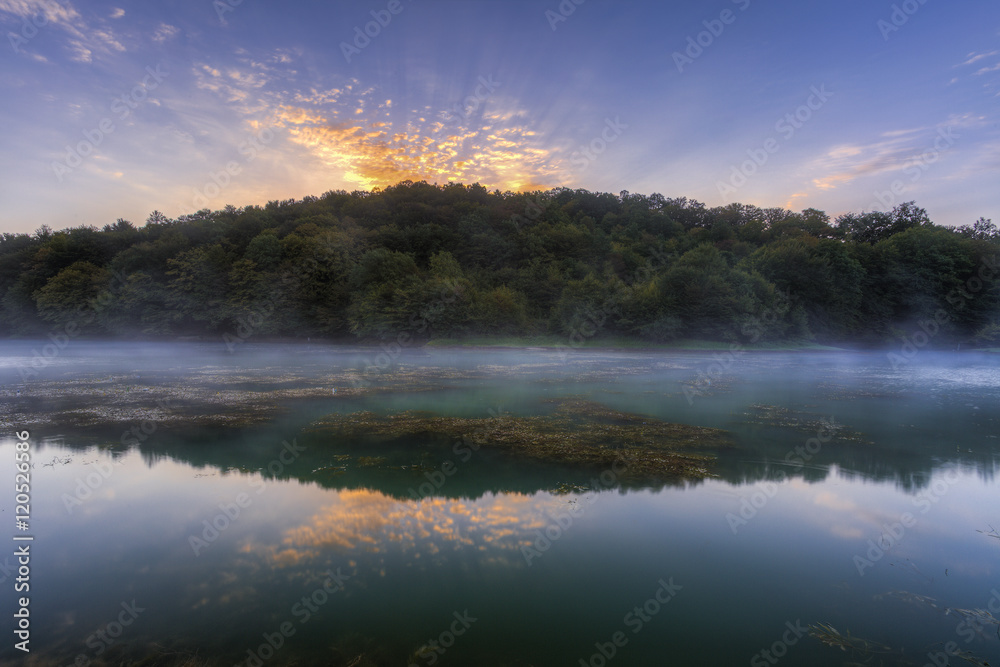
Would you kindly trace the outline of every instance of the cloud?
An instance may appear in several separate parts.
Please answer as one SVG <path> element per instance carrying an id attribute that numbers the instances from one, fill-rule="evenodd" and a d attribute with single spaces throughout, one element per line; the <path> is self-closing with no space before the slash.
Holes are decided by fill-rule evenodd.
<path id="1" fill-rule="evenodd" d="M 958 130 L 966 131 L 983 127 L 987 122 L 984 117 L 971 114 L 950 116 L 946 121 L 934 126 L 887 131 L 880 135 L 880 140 L 867 144 L 855 144 L 839 145 L 829 149 L 827 153 L 812 162 L 806 169 L 821 174 L 813 178 L 813 185 L 820 190 L 832 190 L 861 178 L 905 170 L 928 151 L 936 151 L 941 131 L 959 138 Z"/>
<path id="2" fill-rule="evenodd" d="M 245 123 L 286 129 L 282 140 L 301 158 L 311 158 L 311 169 L 328 181 L 339 180 L 361 188 L 384 187 L 404 180 L 479 183 L 486 187 L 517 191 L 545 189 L 562 183 L 567 159 L 544 145 L 544 136 L 528 125 L 525 112 L 504 100 L 491 99 L 489 111 L 484 103 L 477 114 L 454 114 L 428 106 L 418 109 L 404 109 L 376 86 L 362 86 L 357 79 L 338 79 L 333 86 L 311 79 L 309 87 L 296 86 L 295 68 L 297 61 L 289 51 L 271 52 L 260 60 L 243 50 L 236 53 L 238 66 L 197 62 L 192 70 L 197 88 L 219 95 L 221 101 L 241 115 Z"/>
<path id="3" fill-rule="evenodd" d="M 251 541 L 242 548 L 244 552 L 261 554 L 280 567 L 312 562 L 328 557 L 329 551 L 350 555 L 362 552 L 380 554 L 382 558 L 396 551 L 438 560 L 450 553 L 466 550 L 484 554 L 488 562 L 523 563 L 519 549 L 532 543 L 535 531 L 545 528 L 550 520 L 545 516 L 562 509 L 561 499 L 545 494 L 528 495 L 516 494 L 486 495 L 476 500 L 451 499 L 431 497 L 416 501 L 395 499 L 377 491 L 361 489 L 339 491 L 333 494 L 333 502 L 320 509 L 304 523 L 286 530 L 279 544 L 256 544 Z"/>
<path id="4" fill-rule="evenodd" d="M 109 18 L 116 19 L 122 18 L 125 14 L 125 10 L 121 8 L 114 8 Z"/>
<path id="5" fill-rule="evenodd" d="M 864 176 L 870 176 L 902 169 L 904 163 L 914 155 L 914 148 L 912 142 L 906 134 L 898 134 L 880 141 L 865 145 L 841 145 L 830 149 L 827 154 L 814 162 L 813 169 L 824 173 L 813 180 L 813 185 L 822 190 L 834 189 Z"/>
<path id="6" fill-rule="evenodd" d="M 847 498 L 845 498 L 831 491 L 824 491 L 817 494 L 814 499 L 814 503 L 818 506 L 844 513 L 849 512 L 855 512 L 858 508 L 855 502 Z"/>
<path id="7" fill-rule="evenodd" d="M 113 51 L 123 52 L 127 49 L 116 37 L 111 29 L 106 27 L 96 27 L 89 25 L 71 3 L 67 2 L 60 3 L 49 0 L 0 0 L 0 10 L 25 19 L 41 16 L 45 17 L 46 25 L 66 32 L 69 36 L 67 43 L 71 59 L 77 62 L 89 63 L 93 61 L 94 53 L 109 54 Z M 28 51 L 22 45 L 22 50 Z"/>
<path id="8" fill-rule="evenodd" d="M 975 54 L 975 52 L 972 52 L 968 55 L 967 60 L 957 66 L 964 66 L 971 65 L 983 59 L 994 56 L 1000 55 L 1000 51 L 992 51 L 987 53 Z"/>
<path id="9" fill-rule="evenodd" d="M 68 3 L 58 3 L 45 0 L 0 0 L 0 10 L 22 18 L 31 18 L 43 15 L 50 23 L 67 23 L 81 19 L 79 13 Z"/>
<path id="10" fill-rule="evenodd" d="M 795 210 L 797 207 L 796 201 L 809 197 L 809 193 L 793 193 L 785 203 L 784 208 L 791 210 Z"/>
<path id="11" fill-rule="evenodd" d="M 156 30 L 152 38 L 155 43 L 162 43 L 178 34 L 180 30 L 176 27 L 165 23 L 161 23 Z"/>
<path id="12" fill-rule="evenodd" d="M 549 152 L 537 146 L 527 128 L 515 125 L 499 129 L 486 127 L 452 128 L 450 132 L 439 123 L 428 125 L 426 119 L 419 118 L 396 131 L 394 123 L 357 118 L 349 121 L 338 121 L 300 109 L 293 118 L 286 113 L 283 117 L 289 128 L 291 141 L 305 148 L 323 163 L 342 172 L 345 179 L 362 187 L 384 186 L 404 180 L 426 180 L 432 182 L 477 182 L 489 187 L 522 190 L 539 188 L 556 173 L 555 167 L 548 163 Z M 361 115 L 364 109 L 356 109 L 355 115 Z"/>

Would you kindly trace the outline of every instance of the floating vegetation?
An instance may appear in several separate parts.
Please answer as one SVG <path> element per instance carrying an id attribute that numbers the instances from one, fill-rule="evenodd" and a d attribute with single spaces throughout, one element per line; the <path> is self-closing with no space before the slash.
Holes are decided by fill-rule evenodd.
<path id="1" fill-rule="evenodd" d="M 362 456 L 357 458 L 356 463 L 359 467 L 374 467 L 384 465 L 389 460 L 385 457 L 379 456 Z"/>
<path id="2" fill-rule="evenodd" d="M 52 461 L 47 463 L 42 463 L 43 467 L 53 467 L 58 464 L 59 465 L 66 465 L 72 462 L 72 457 L 53 457 Z"/>
<path id="3" fill-rule="evenodd" d="M 556 485 L 550 492 L 556 495 L 580 494 L 591 490 L 589 486 L 575 484 L 563 482 Z"/>
<path id="4" fill-rule="evenodd" d="M 292 373 L 249 375 L 235 372 L 193 371 L 179 379 L 176 375 L 137 377 L 121 375 L 83 375 L 69 380 L 36 380 L 18 391 L 0 390 L 0 429 L 25 424 L 54 424 L 84 427 L 148 421 L 160 424 L 200 426 L 247 426 L 269 421 L 279 414 L 281 404 L 286 401 L 325 399 L 340 400 L 374 393 L 380 390 L 361 381 L 358 371 L 344 370 L 343 372 L 315 377 Z M 330 393 L 331 385 L 340 388 L 332 397 Z"/>
<path id="5" fill-rule="evenodd" d="M 990 532 L 980 530 L 975 531 L 990 537 L 1000 539 L 1000 533 L 990 524 Z"/>
<path id="6" fill-rule="evenodd" d="M 809 626 L 809 634 L 824 644 L 836 648 L 865 656 L 888 653 L 892 651 L 891 647 L 857 637 L 853 637 L 848 630 L 847 635 L 843 635 L 830 624 L 819 623 Z"/>
<path id="7" fill-rule="evenodd" d="M 975 655 L 968 651 L 959 651 L 954 654 L 954 656 L 978 667 L 990 667 L 990 663 L 980 657 Z"/>
<path id="8" fill-rule="evenodd" d="M 854 401 L 862 399 L 882 398 L 886 398 L 890 399 L 898 397 L 899 392 L 891 392 L 888 387 L 881 385 L 877 385 L 871 382 L 865 383 L 869 386 L 846 386 L 830 382 L 821 382 L 816 385 L 818 389 L 823 390 L 825 398 L 833 400 L 843 400 Z"/>
<path id="9" fill-rule="evenodd" d="M 925 596 L 916 594 L 906 591 L 891 591 L 886 593 L 873 596 L 875 600 L 882 600 L 886 598 L 896 599 L 901 601 L 907 603 L 922 607 L 938 608 L 935 599 Z"/>
<path id="10" fill-rule="evenodd" d="M 837 440 L 869 445 L 874 444 L 860 433 L 849 428 L 835 421 L 813 413 L 792 410 L 788 408 L 773 405 L 755 404 L 743 413 L 746 424 L 768 427 L 790 428 L 806 433 L 815 434 L 821 432 L 827 433 Z"/>
<path id="11" fill-rule="evenodd" d="M 981 609 L 969 609 L 949 608 L 945 610 L 945 615 L 949 615 L 954 614 L 962 618 L 966 625 L 970 626 L 981 638 L 988 638 L 982 631 L 985 628 L 993 625 L 997 626 L 996 634 L 1000 639 L 1000 622 L 989 610 Z"/>
<path id="12" fill-rule="evenodd" d="M 345 466 L 322 466 L 311 471 L 311 474 L 316 475 L 316 474 L 338 476 L 346 473 L 347 467 Z"/>
<path id="13" fill-rule="evenodd" d="M 384 417 L 370 412 L 330 415 L 314 423 L 308 430 L 328 434 L 342 440 L 365 441 L 379 443 L 414 439 L 448 441 L 464 440 L 469 447 L 484 447 L 543 462 L 599 469 L 613 469 L 619 478 L 645 481 L 656 480 L 701 479 L 712 476 L 709 467 L 714 461 L 714 455 L 680 450 L 721 448 L 733 445 L 727 433 L 721 430 L 666 422 L 647 416 L 616 411 L 598 403 L 578 399 L 550 400 L 557 407 L 548 416 L 475 418 L 445 417 L 422 412 L 406 412 Z"/>

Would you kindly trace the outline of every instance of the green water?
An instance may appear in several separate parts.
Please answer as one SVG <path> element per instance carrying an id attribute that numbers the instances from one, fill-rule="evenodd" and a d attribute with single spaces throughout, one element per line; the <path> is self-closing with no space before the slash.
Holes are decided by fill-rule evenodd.
<path id="1" fill-rule="evenodd" d="M 0 346 L 2 479 L 14 479 L 14 431 L 31 431 L 31 654 L 14 649 L 14 541 L 0 558 L 6 626 L 0 657 L 4 664 L 291 665 L 881 665 L 970 664 L 954 653 L 1000 663 L 1000 565 L 1000 489 L 995 476 L 1000 456 L 1000 356 L 922 353 L 895 369 L 885 353 L 640 353 L 459 350 L 404 351 L 380 360 L 370 350 L 249 344 L 230 355 L 221 344 L 119 345 L 77 342 L 47 358 L 40 343 Z M 340 441 L 309 426 L 325 415 L 368 411 L 388 415 L 410 410 L 485 420 L 499 415 L 547 415 L 565 397 L 582 398 L 625 412 L 730 432 L 735 447 L 719 451 L 706 481 L 641 483 L 619 480 L 613 472 L 531 461 L 465 443 L 423 438 L 379 444 Z M 805 629 L 821 622 L 840 631 L 830 647 Z M 14 490 L 6 483 L 0 502 L 13 537 Z"/>

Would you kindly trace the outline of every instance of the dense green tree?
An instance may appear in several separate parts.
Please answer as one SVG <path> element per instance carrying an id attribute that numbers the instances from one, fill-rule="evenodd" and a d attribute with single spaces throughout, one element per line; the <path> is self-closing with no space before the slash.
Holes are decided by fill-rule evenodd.
<path id="1" fill-rule="evenodd" d="M 195 247 L 182 253 L 175 258 L 166 260 L 168 267 L 170 304 L 175 310 L 186 328 L 194 329 L 189 323 L 205 322 L 211 331 L 217 330 L 226 318 L 225 302 L 230 261 L 221 245 L 217 243 L 211 245 Z"/>
<path id="2" fill-rule="evenodd" d="M 925 210 L 916 206 L 914 202 L 906 202 L 897 206 L 890 212 L 874 211 L 860 214 L 850 213 L 841 216 L 837 221 L 837 225 L 841 232 L 853 241 L 873 244 L 914 227 L 927 226 L 931 224 Z"/>
<path id="3" fill-rule="evenodd" d="M 89 262 L 79 261 L 62 270 L 33 295 L 41 318 L 53 324 L 60 329 L 73 328 L 75 335 L 79 333 L 90 333 L 98 331 L 97 316 L 116 298 L 110 292 L 108 271 Z"/>
<path id="4" fill-rule="evenodd" d="M 692 336 L 740 342 L 812 336 L 825 341 L 862 341 L 874 344 L 897 340 L 937 315 L 947 321 L 935 332 L 935 343 L 989 341 L 1000 321 L 1000 233 L 986 218 L 954 230 L 933 225 L 924 210 L 909 201 L 890 211 L 842 215 L 833 226 L 825 213 L 811 208 L 800 212 L 740 204 L 711 208 L 691 199 L 621 192 L 617 194 L 562 188 L 524 193 L 489 191 L 483 187 L 406 181 L 382 190 L 327 192 L 321 196 L 194 212 L 171 219 L 155 210 L 140 228 L 122 218 L 99 229 L 88 226 L 56 231 L 43 226 L 32 234 L 0 234 L 0 336 L 43 336 L 80 319 L 85 335 L 146 336 L 195 335 L 245 341 L 250 336 L 422 341 L 434 336 L 546 334 L 580 339 L 627 335 L 657 342 Z"/>

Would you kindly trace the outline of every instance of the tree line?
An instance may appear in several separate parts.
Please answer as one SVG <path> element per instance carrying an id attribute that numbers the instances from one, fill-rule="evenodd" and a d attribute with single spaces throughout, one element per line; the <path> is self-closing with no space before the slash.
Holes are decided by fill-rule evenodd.
<path id="1" fill-rule="evenodd" d="M 594 339 L 627 337 L 652 342 L 699 339 L 739 342 L 810 341 L 877 345 L 904 339 L 933 321 L 935 343 L 1000 343 L 1000 231 L 986 218 L 956 229 L 937 225 L 912 201 L 885 212 L 848 213 L 834 220 L 820 210 L 793 211 L 740 204 L 711 208 L 695 200 L 622 192 L 617 195 L 564 188 L 526 193 L 490 191 L 481 186 L 406 181 L 382 190 L 327 193 L 322 196 L 197 212 L 172 220 L 155 211 L 141 228 L 122 218 L 99 229 L 91 226 L 0 235 L 0 337 L 30 337 L 52 335 L 143 338 L 204 337 L 364 340 L 455 338 L 470 336 L 551 336 Z"/>

